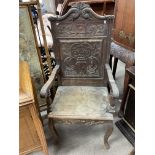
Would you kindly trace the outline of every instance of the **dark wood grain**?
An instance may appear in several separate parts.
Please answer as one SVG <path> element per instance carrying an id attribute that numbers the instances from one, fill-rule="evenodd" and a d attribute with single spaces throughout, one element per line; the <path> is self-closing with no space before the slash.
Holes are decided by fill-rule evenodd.
<path id="1" fill-rule="evenodd" d="M 107 78 L 105 75 L 105 71 L 104 64 L 108 62 L 111 38 L 111 29 L 113 22 L 113 16 L 100 16 L 91 10 L 91 8 L 81 4 L 80 8 L 76 8 L 75 4 L 65 15 L 57 17 L 50 17 L 51 26 L 53 38 L 55 42 L 54 47 L 53 47 L 56 52 L 56 58 L 57 64 L 60 64 L 61 79 L 63 85 L 69 84 L 73 85 L 82 85 L 86 83 L 86 80 L 91 81 L 87 83 L 90 84 L 95 82 L 97 86 L 107 80 Z M 75 82 L 77 78 L 77 83 Z"/>
<path id="2" fill-rule="evenodd" d="M 129 0 L 131 1 L 125 0 L 116 0 L 115 9 L 115 23 L 113 36 L 115 41 L 116 41 L 125 47 L 133 50 L 134 48 L 135 50 L 135 0 Z"/>
<path id="3" fill-rule="evenodd" d="M 59 73 L 57 67 L 53 70 L 49 79 L 44 85 L 41 91 L 41 96 L 47 98 L 51 97 L 50 96 L 49 90 L 54 83 L 54 79 L 58 76 L 58 87 L 54 99 L 51 104 L 51 111 L 48 115 L 50 125 L 52 133 L 57 133 L 54 127 L 53 120 L 57 120 L 68 123 L 80 123 L 78 122 L 93 124 L 99 123 L 102 124 L 110 121 L 110 125 L 107 126 L 108 128 L 105 134 L 104 140 L 105 148 L 108 149 L 110 148 L 108 141 L 108 139 L 112 133 L 113 116 L 111 113 L 112 109 L 110 102 L 108 90 L 106 87 L 108 82 L 111 89 L 111 96 L 116 99 L 119 95 L 119 92 L 115 82 L 112 76 L 111 70 L 108 64 L 110 54 L 111 34 L 112 27 L 114 16 L 110 15 L 106 16 L 99 16 L 92 10 L 88 4 L 78 3 L 74 4 L 68 12 L 62 16 L 50 17 L 49 20 L 51 24 L 51 32 L 53 37 L 54 43 L 53 49 L 55 52 L 56 61 L 59 68 Z"/>

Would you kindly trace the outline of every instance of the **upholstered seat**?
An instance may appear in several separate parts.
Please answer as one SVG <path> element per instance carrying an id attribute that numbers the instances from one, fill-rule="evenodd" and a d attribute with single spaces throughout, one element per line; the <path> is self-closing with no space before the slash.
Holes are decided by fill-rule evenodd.
<path id="1" fill-rule="evenodd" d="M 110 106 L 110 102 L 108 96 L 108 91 L 106 87 L 101 87 L 83 86 L 59 86 L 56 93 L 54 100 L 52 104 L 52 111 L 53 112 L 49 113 L 49 117 L 54 118 L 59 118 L 64 117 L 73 119 L 75 118 L 90 119 L 94 118 L 102 120 L 105 120 L 107 117 L 108 121 L 110 118 L 112 121 L 113 117 L 112 114 L 108 113 L 106 113 L 109 106 Z"/>

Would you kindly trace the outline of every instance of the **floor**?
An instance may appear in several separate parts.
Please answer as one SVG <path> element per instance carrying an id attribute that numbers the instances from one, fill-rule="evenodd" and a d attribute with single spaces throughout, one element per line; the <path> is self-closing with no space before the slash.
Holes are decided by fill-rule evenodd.
<path id="1" fill-rule="evenodd" d="M 105 130 L 105 126 L 103 125 L 86 126 L 86 125 L 75 125 L 56 124 L 56 128 L 61 138 L 59 143 L 55 145 L 52 137 L 48 129 L 47 122 L 47 120 L 44 121 L 45 126 L 44 126 L 48 147 L 49 155 L 104 155 L 127 155 L 132 151 L 133 147 L 123 135 L 115 125 L 114 124 L 114 129 L 113 133 L 109 139 L 109 142 L 111 147 L 109 150 L 105 150 L 103 143 L 103 138 Z M 119 61 L 118 64 L 118 68 L 116 74 L 116 82 L 120 91 L 120 96 L 122 96 L 123 88 L 124 72 L 125 72 L 123 63 Z M 117 100 L 116 103 L 116 111 L 118 111 L 120 104 L 121 100 Z M 43 155 L 43 153 L 41 152 L 34 152 L 36 153 L 31 153 L 31 155 Z M 117 117 L 117 112 L 114 116 L 115 121 L 116 121 L 120 118 Z"/>

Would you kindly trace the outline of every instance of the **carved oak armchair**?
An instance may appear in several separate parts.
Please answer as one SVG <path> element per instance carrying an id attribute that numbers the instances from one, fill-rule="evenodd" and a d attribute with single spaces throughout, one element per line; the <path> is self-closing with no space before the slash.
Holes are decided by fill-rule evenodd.
<path id="1" fill-rule="evenodd" d="M 61 16 L 50 17 L 49 20 L 51 24 L 51 31 L 53 38 L 53 47 L 55 52 L 57 65 L 53 70 L 48 80 L 44 85 L 41 90 L 41 96 L 46 98 L 51 109 L 48 114 L 49 122 L 49 126 L 56 135 L 56 130 L 54 126 L 54 120 L 58 121 L 82 123 L 106 123 L 107 129 L 104 138 L 104 143 L 106 148 L 109 149 L 108 139 L 111 134 L 113 130 L 113 114 L 109 113 L 114 109 L 110 102 L 111 98 L 119 98 L 119 92 L 115 82 L 113 78 L 111 70 L 108 63 L 110 51 L 111 36 L 111 32 L 113 21 L 114 16 L 100 16 L 95 13 L 89 6 L 83 3 L 78 3 L 73 5 L 69 11 L 65 15 Z M 58 87 L 53 101 L 51 100 L 50 95 L 50 89 L 51 89 L 56 77 L 58 78 Z M 107 86 L 108 82 L 111 89 L 110 94 L 108 92 Z"/>

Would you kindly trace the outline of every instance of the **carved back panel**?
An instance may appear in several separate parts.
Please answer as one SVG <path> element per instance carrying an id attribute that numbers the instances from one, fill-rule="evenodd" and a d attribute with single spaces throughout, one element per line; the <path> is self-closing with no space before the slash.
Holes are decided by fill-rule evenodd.
<path id="1" fill-rule="evenodd" d="M 50 17 L 49 20 L 51 23 L 51 32 L 53 36 L 54 44 L 54 51 L 56 56 L 56 60 L 59 65 L 60 63 L 61 69 L 61 77 L 62 85 L 94 85 L 99 86 L 103 85 L 106 81 L 106 77 L 104 69 L 104 63 L 108 63 L 108 59 L 110 51 L 111 34 L 111 30 L 114 16 L 110 15 L 111 16 L 100 16 L 95 13 L 87 4 L 81 3 L 76 3 L 71 8 L 65 15 L 61 16 Z"/>

